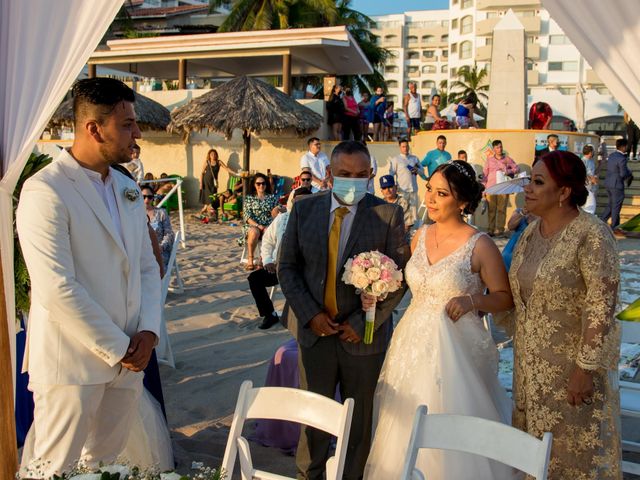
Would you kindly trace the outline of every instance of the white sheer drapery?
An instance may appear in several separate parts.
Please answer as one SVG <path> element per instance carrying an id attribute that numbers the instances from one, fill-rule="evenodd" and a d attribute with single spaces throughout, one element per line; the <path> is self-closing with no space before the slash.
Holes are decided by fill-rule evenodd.
<path id="1" fill-rule="evenodd" d="M 11 356 L 15 371 L 15 309 L 13 267 L 12 193 L 27 160 L 36 142 L 51 116 L 103 36 L 124 0 L 58 0 L 54 2 L 46 0 L 0 0 L 0 111 L 0 234 L 0 247 L 6 303 Z"/>
<path id="2" fill-rule="evenodd" d="M 640 122 L 640 72 L 637 67 L 640 63 L 640 11 L 638 2 L 626 0 L 581 0 L 577 1 L 559 0 L 542 0 L 543 5 L 549 12 L 552 19 L 558 24 L 620 104 L 636 122 Z"/>

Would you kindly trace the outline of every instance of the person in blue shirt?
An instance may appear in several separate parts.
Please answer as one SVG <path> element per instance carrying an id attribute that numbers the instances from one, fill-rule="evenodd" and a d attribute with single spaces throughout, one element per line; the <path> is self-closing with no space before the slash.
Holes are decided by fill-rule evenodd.
<path id="1" fill-rule="evenodd" d="M 372 116 L 371 121 L 374 127 L 373 136 L 373 141 L 383 141 L 383 134 L 384 116 L 387 106 L 386 98 L 382 87 L 377 87 L 373 96 L 370 102 Z"/>
<path id="2" fill-rule="evenodd" d="M 427 153 L 421 163 L 427 170 L 430 177 L 438 166 L 451 160 L 451 154 L 445 150 L 447 140 L 444 135 L 438 135 L 436 143 L 436 148 Z"/>

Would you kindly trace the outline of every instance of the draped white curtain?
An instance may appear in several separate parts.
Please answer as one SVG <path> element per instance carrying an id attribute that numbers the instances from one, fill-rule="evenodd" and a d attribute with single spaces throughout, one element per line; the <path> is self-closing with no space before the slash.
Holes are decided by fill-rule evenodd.
<path id="1" fill-rule="evenodd" d="M 562 29 L 620 104 L 636 122 L 640 122 L 640 3 L 632 0 L 542 0 L 543 5 L 548 11 L 551 17 Z"/>
<path id="2" fill-rule="evenodd" d="M 26 162 L 47 122 L 105 33 L 123 2 L 118 0 L 0 0 L 0 246 L 12 360 L 15 367 L 15 309 L 13 263 L 12 193 Z"/>

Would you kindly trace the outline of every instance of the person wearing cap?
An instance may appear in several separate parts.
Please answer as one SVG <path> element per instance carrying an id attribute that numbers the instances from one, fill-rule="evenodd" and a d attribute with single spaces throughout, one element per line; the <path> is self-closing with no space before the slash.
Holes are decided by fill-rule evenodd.
<path id="1" fill-rule="evenodd" d="M 390 159 L 389 164 L 389 170 L 388 174 L 394 177 L 394 181 L 398 190 L 408 202 L 412 217 L 417 219 L 417 212 L 420 201 L 418 193 L 417 175 L 426 180 L 426 175 L 418 157 L 410 153 L 409 141 L 405 138 L 399 140 L 399 146 L 400 154 Z"/>
<path id="2" fill-rule="evenodd" d="M 379 178 L 380 187 L 384 200 L 388 203 L 399 205 L 402 209 L 404 214 L 405 230 L 408 232 L 415 222 L 415 219 L 409 206 L 409 202 L 402 195 L 398 194 L 394 177 L 391 175 L 385 175 Z"/>

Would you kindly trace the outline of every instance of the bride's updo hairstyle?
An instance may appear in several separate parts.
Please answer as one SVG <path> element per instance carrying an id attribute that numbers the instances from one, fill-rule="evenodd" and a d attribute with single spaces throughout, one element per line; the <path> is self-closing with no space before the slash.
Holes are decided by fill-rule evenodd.
<path id="1" fill-rule="evenodd" d="M 456 200 L 460 202 L 466 203 L 463 214 L 473 214 L 481 200 L 484 187 L 477 179 L 475 171 L 469 163 L 463 161 L 455 160 L 440 165 L 435 169 L 434 174 L 438 172 L 441 173 L 448 183 Z"/>

